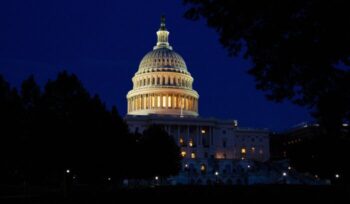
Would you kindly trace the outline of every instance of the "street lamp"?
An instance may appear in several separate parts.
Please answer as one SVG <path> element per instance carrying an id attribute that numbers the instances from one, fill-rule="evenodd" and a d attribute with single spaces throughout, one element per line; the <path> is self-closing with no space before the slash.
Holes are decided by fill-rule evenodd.
<path id="1" fill-rule="evenodd" d="M 286 174 L 288 173 L 284 172 L 282 173 L 283 177 L 286 177 L 288 175 Z"/>
<path id="2" fill-rule="evenodd" d="M 335 174 L 335 178 L 338 179 L 340 178 L 340 175 L 339 174 Z"/>
<path id="3" fill-rule="evenodd" d="M 214 171 L 216 172 L 214 173 L 216 178 L 216 183 L 218 183 L 218 179 L 219 173 L 218 171 Z"/>

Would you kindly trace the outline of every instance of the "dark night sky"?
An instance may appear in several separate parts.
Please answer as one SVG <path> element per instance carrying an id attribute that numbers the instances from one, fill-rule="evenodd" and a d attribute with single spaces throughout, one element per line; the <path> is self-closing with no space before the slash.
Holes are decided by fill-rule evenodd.
<path id="1" fill-rule="evenodd" d="M 199 110 L 201 116 L 210 116 L 227 119 L 238 119 L 241 126 L 258 127 L 265 127 L 277 130 L 284 129 L 302 122 L 311 120 L 306 110 L 288 103 L 278 104 L 266 100 L 262 92 L 255 90 L 254 78 L 245 73 L 251 64 L 240 58 L 229 58 L 223 47 L 219 44 L 217 33 L 206 26 L 204 21 L 191 22 L 183 18 L 186 7 L 178 1 L 150 0 L 144 1 L 90 0 L 31 0 L 0 1 L 0 72 L 13 86 L 18 86 L 22 80 L 32 73 L 42 86 L 49 78 L 54 79 L 58 72 L 64 69 L 76 74 L 90 92 L 99 94 L 108 106 L 116 105 L 123 116 L 126 112 L 126 92 L 132 88 L 131 78 L 137 70 L 139 62 L 146 53 L 152 49 L 156 41 L 156 31 L 159 27 L 161 14 L 165 14 L 167 18 L 167 27 L 170 32 L 170 43 L 176 51 L 182 55 L 186 62 L 189 70 L 194 78 L 194 87 L 200 95 Z"/>

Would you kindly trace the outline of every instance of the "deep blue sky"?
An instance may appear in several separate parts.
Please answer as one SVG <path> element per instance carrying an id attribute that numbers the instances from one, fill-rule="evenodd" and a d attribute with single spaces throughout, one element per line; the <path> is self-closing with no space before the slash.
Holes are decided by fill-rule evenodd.
<path id="1" fill-rule="evenodd" d="M 146 53 L 152 49 L 156 41 L 156 31 L 159 27 L 161 14 L 166 14 L 167 27 L 170 32 L 170 43 L 176 51 L 182 55 L 186 62 L 189 70 L 194 78 L 194 87 L 200 95 L 199 110 L 201 116 L 208 116 L 226 119 L 238 119 L 240 126 L 263 127 L 280 130 L 311 119 L 306 110 L 288 103 L 278 104 L 266 100 L 262 92 L 255 90 L 254 79 L 245 72 L 251 64 L 240 58 L 229 58 L 223 47 L 219 44 L 217 33 L 206 26 L 204 21 L 191 22 L 183 18 L 186 7 L 179 1 L 149 0 L 145 1 L 89 0 L 10 0 L 0 2 L 0 72 L 13 86 L 18 86 L 22 80 L 32 73 L 42 86 L 49 78 L 54 79 L 58 72 L 64 69 L 76 74 L 90 92 L 99 94 L 108 106 L 116 105 L 123 116 L 126 112 L 126 93 L 132 88 L 131 79 L 133 75 L 137 70 L 139 62 Z"/>

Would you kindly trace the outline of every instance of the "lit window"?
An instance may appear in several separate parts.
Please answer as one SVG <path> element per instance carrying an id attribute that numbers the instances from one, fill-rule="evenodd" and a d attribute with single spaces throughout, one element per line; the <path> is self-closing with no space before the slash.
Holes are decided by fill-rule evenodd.
<path id="1" fill-rule="evenodd" d="M 184 141 L 182 137 L 180 137 L 179 142 L 182 146 L 184 143 Z"/>
<path id="2" fill-rule="evenodd" d="M 157 107 L 159 108 L 161 105 L 161 97 L 159 95 L 157 98 Z"/>
<path id="3" fill-rule="evenodd" d="M 251 150 L 252 154 L 256 153 L 255 152 L 255 147 L 252 147 Z"/>
<path id="4" fill-rule="evenodd" d="M 206 170 L 206 167 L 203 163 L 200 168 L 200 169 L 202 172 Z"/>
<path id="5" fill-rule="evenodd" d="M 194 159 L 196 158 L 196 155 L 193 151 L 191 154 L 191 158 Z"/>
<path id="6" fill-rule="evenodd" d="M 189 146 L 192 147 L 193 147 L 193 141 L 191 139 L 189 142 Z"/>
<path id="7" fill-rule="evenodd" d="M 182 157 L 185 157 L 186 156 L 186 152 L 184 151 L 182 151 L 181 154 Z"/>
<path id="8" fill-rule="evenodd" d="M 178 97 L 174 96 L 173 105 L 174 108 L 178 107 L 177 106 L 177 98 Z"/>
<path id="9" fill-rule="evenodd" d="M 163 100 L 162 107 L 166 107 L 166 96 L 163 96 L 163 99 L 162 102 Z"/>
<path id="10" fill-rule="evenodd" d="M 168 107 L 171 107 L 171 96 L 168 96 Z"/>
<path id="11" fill-rule="evenodd" d="M 242 148 L 241 151 L 242 154 L 246 154 L 246 148 Z"/>
<path id="12" fill-rule="evenodd" d="M 156 107 L 155 106 L 155 97 L 153 95 L 151 99 L 152 101 L 152 108 Z"/>
<path id="13" fill-rule="evenodd" d="M 201 132 L 203 134 L 207 133 L 206 132 L 205 129 L 202 129 Z"/>

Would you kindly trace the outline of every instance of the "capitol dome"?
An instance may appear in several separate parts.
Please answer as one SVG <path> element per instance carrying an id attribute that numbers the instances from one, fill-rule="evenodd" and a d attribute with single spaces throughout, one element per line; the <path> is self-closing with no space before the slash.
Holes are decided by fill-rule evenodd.
<path id="1" fill-rule="evenodd" d="M 153 50 L 147 53 L 140 62 L 138 70 L 132 79 L 133 85 L 133 89 L 127 93 L 128 107 L 128 115 L 148 115 L 152 114 L 163 115 L 188 116 L 198 116 L 198 100 L 199 96 L 197 92 L 192 89 L 193 79 L 190 73 L 188 72 L 186 64 L 183 58 L 173 50 L 168 41 L 169 33 L 165 27 L 165 19 L 163 16 L 160 28 L 157 32 L 157 43 L 153 48 Z"/>
<path id="2" fill-rule="evenodd" d="M 138 73 L 142 73 L 156 71 L 163 71 L 178 72 L 187 73 L 187 67 L 185 62 L 183 58 L 177 53 L 171 49 L 167 48 L 163 47 L 165 48 L 156 48 L 153 50 L 147 53 L 143 58 L 140 63 Z"/>

